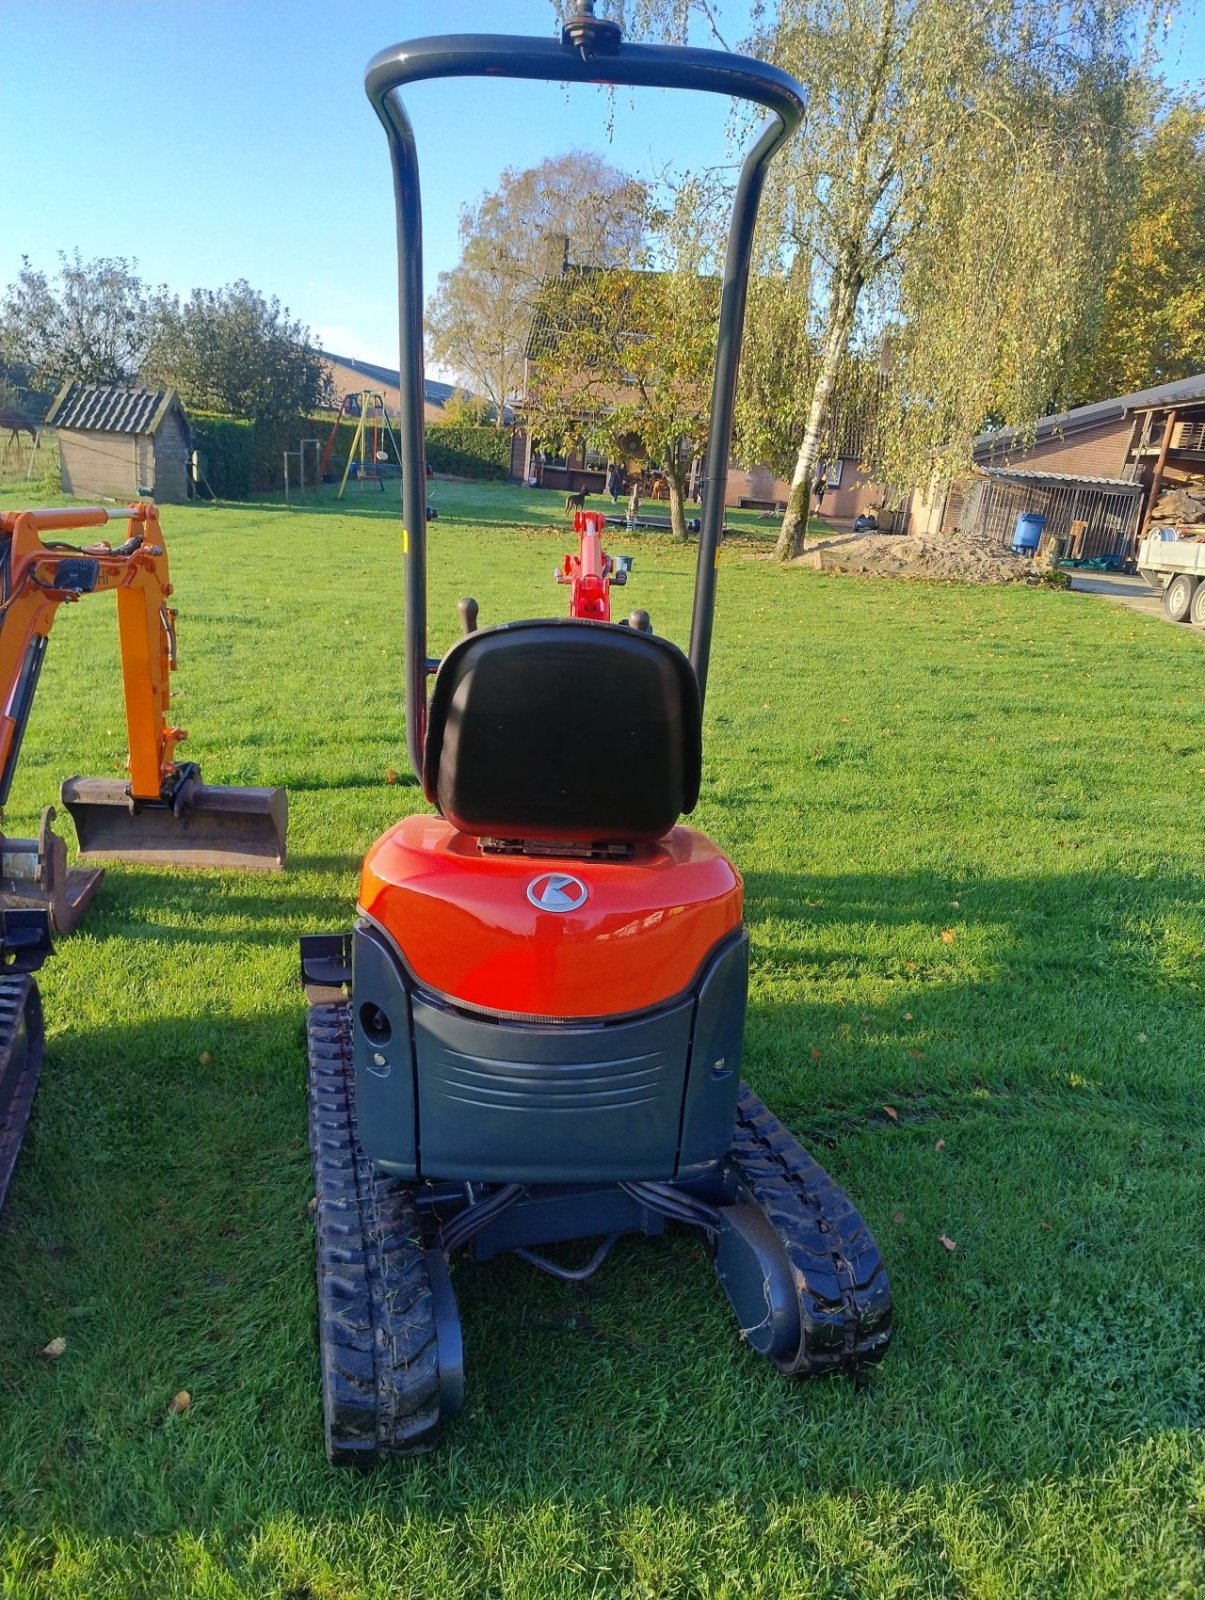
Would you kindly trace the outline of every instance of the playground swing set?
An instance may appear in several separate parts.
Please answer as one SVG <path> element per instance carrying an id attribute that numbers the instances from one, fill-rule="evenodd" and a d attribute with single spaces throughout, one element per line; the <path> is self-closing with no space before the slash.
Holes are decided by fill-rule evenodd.
<path id="1" fill-rule="evenodd" d="M 344 396 L 321 452 L 317 474 L 317 484 L 325 483 L 341 422 L 355 418 L 356 425 L 351 445 L 344 463 L 336 499 L 342 499 L 354 464 L 357 481 L 362 485 L 373 482 L 384 491 L 382 465 L 387 462 L 401 463 L 397 438 L 389 419 L 383 398 L 379 392 L 365 391 Z M 392 445 L 392 454 L 383 445 L 383 440 Z"/>

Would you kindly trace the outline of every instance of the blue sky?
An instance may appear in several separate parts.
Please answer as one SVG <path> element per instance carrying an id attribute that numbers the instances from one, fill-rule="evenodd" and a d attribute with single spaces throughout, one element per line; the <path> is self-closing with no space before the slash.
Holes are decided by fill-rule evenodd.
<path id="1" fill-rule="evenodd" d="M 394 6 L 335 0 L 0 0 L 0 285 L 13 279 L 23 254 L 49 271 L 59 250 L 137 258 L 143 278 L 182 291 L 243 278 L 288 304 L 330 350 L 396 365 L 392 193 L 384 136 L 362 92 L 363 67 L 375 50 L 409 36 L 460 31 L 553 32 L 549 0 L 403 0 Z M 623 168 L 648 175 L 667 164 L 683 169 L 724 161 L 727 103 L 702 96 L 621 96 L 609 139 L 607 98 L 600 90 L 460 81 L 416 87 L 408 93 L 423 168 L 427 283 L 456 260 L 458 208 L 496 185 L 499 172 L 575 148 L 600 149 Z M 1205 33 L 1197 4 L 1188 4 L 1173 28 L 1164 58 L 1169 77 L 1205 79 Z M 719 10 L 736 38 L 746 6 L 735 0 Z"/>

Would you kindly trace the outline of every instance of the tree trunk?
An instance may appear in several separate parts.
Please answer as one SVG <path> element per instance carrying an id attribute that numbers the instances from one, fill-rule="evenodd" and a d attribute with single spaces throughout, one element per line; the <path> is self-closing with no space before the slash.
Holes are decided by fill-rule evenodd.
<path id="1" fill-rule="evenodd" d="M 825 418 L 841 359 L 847 349 L 865 279 L 866 243 L 876 204 L 882 196 L 886 174 L 870 179 L 868 193 L 868 162 L 872 148 L 872 138 L 889 77 L 889 66 L 896 32 L 897 0 L 883 0 L 880 11 L 877 45 L 862 104 L 857 135 L 855 161 L 847 189 L 854 206 L 842 230 L 831 287 L 828 334 L 813 391 L 806 427 L 792 476 L 791 489 L 775 552 L 778 560 L 785 561 L 800 556 L 805 546 L 812 490 Z"/>
<path id="2" fill-rule="evenodd" d="M 669 493 L 670 522 L 672 537 L 680 542 L 686 542 L 688 537 L 685 513 L 685 474 L 679 452 L 675 451 L 668 456 L 663 466 Z"/>
<path id="3" fill-rule="evenodd" d="M 787 561 L 803 554 L 809 519 L 812 489 L 819 458 L 822 432 L 839 365 L 851 332 L 858 295 L 856 275 L 850 271 L 835 286 L 833 313 L 813 391 L 806 427 L 796 460 L 788 501 L 775 552 L 778 561 Z"/>

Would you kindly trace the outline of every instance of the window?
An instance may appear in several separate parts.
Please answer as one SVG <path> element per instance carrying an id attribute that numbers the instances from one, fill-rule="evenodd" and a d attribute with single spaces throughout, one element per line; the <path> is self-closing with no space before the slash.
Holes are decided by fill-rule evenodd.
<path id="1" fill-rule="evenodd" d="M 826 488 L 835 490 L 840 488 L 841 482 L 843 461 L 839 458 L 827 463 L 825 480 Z"/>

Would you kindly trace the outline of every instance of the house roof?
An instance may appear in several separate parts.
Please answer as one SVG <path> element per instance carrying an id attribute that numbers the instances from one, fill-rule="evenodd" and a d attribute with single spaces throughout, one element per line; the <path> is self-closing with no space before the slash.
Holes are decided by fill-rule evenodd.
<path id="1" fill-rule="evenodd" d="M 327 361 L 350 369 L 372 382 L 395 389 L 400 387 L 400 371 L 324 350 L 319 354 Z M 443 406 L 455 391 L 454 386 L 431 379 L 424 379 L 424 398 L 427 404 Z"/>
<path id="2" fill-rule="evenodd" d="M 1057 487 L 1061 485 L 1100 487 L 1137 494 L 1142 493 L 1142 485 L 1131 480 L 1125 479 L 1041 471 L 1020 467 L 1012 468 L 1002 467 L 982 469 L 989 478 L 1030 483 L 1040 486 Z"/>
<path id="3" fill-rule="evenodd" d="M 1131 412 L 1165 407 L 1192 401 L 1205 401 L 1205 372 L 1186 378 L 1133 393 L 1096 402 L 1042 418 L 1037 423 L 1032 438 L 1021 429 L 1007 427 L 981 434 L 972 442 L 976 458 L 989 456 L 1020 442 L 1028 444 L 1053 437 L 1061 437 L 1123 419 Z"/>
<path id="4" fill-rule="evenodd" d="M 651 282 L 671 276 L 663 271 L 631 267 L 604 267 L 565 262 L 558 272 L 543 277 L 538 285 L 525 353 L 527 360 L 538 361 L 554 353 L 562 338 L 568 333 L 587 326 L 601 327 L 603 312 L 566 302 L 566 287 L 574 280 L 580 283 L 597 278 L 622 273 L 628 283 L 634 285 L 643 281 Z"/>
<path id="5" fill-rule="evenodd" d="M 119 384 L 66 383 L 60 390 L 46 416 L 45 425 L 67 430 L 112 432 L 123 434 L 153 434 L 159 428 L 172 406 L 180 407 L 175 389 L 151 389 Z"/>

